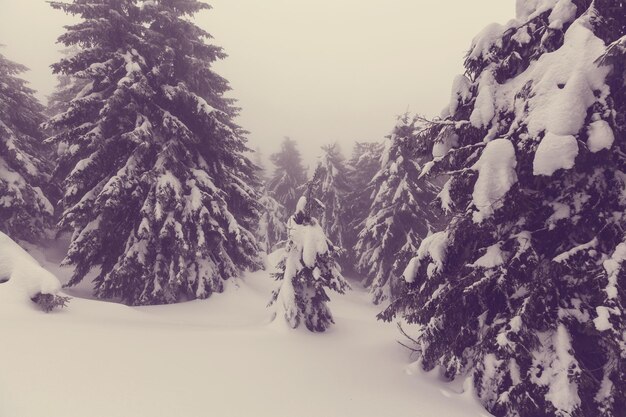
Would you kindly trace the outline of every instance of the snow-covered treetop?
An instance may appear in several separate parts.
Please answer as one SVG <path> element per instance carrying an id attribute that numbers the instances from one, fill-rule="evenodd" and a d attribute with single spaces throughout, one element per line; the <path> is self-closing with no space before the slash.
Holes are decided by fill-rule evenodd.
<path id="1" fill-rule="evenodd" d="M 382 142 L 356 142 L 351 157 L 347 165 L 347 172 L 348 182 L 351 188 L 350 192 L 345 199 L 345 218 L 346 236 L 344 244 L 349 256 L 353 258 L 351 263 L 347 263 L 348 267 L 355 268 L 349 264 L 356 264 L 356 254 L 354 249 L 362 224 L 368 216 L 374 193 L 374 185 L 371 181 L 380 169 L 381 160 L 381 156 L 384 146 Z"/>
<path id="2" fill-rule="evenodd" d="M 286 136 L 281 145 L 281 149 L 276 153 L 271 155 L 270 158 L 275 167 L 272 175 L 267 184 L 268 193 L 278 201 L 286 208 L 288 212 L 292 212 L 301 193 L 300 187 L 306 182 L 306 172 L 302 164 L 301 156 L 297 146 L 296 142 Z"/>
<path id="3" fill-rule="evenodd" d="M 320 221 L 328 238 L 333 242 L 340 247 L 344 246 L 346 227 L 346 199 L 351 187 L 349 183 L 349 171 L 339 147 L 337 144 L 331 144 L 322 147 L 322 154 L 319 159 L 318 165 L 319 173 L 319 182 L 317 194 L 323 206 L 323 210 L 320 216 Z"/>
<path id="4" fill-rule="evenodd" d="M 43 107 L 34 96 L 34 90 L 28 87 L 26 81 L 18 76 L 27 70 L 26 67 L 9 60 L 4 55 L 0 54 L 0 119 L 5 126 L 7 128 L 32 137 L 41 138 L 41 133 L 39 127 L 43 120 Z"/>

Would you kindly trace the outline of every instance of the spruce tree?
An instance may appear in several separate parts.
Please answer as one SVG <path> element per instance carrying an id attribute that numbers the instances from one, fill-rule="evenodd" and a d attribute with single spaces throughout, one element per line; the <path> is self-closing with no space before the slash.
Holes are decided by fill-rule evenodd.
<path id="1" fill-rule="evenodd" d="M 416 117 L 401 116 L 386 143 L 379 170 L 371 181 L 371 194 L 373 198 L 367 217 L 361 224 L 355 249 L 356 253 L 356 270 L 364 276 L 364 283 L 371 291 L 374 303 L 378 304 L 390 297 L 404 268 L 423 240 L 439 221 L 439 213 L 431 204 L 438 192 L 437 187 L 427 179 L 419 177 L 426 153 L 423 142 L 418 137 L 423 126 Z"/>
<path id="2" fill-rule="evenodd" d="M 87 84 L 87 80 L 83 78 L 77 78 L 61 74 L 57 74 L 57 84 L 53 92 L 49 95 L 45 113 L 49 118 L 65 112 L 68 110 L 70 103 L 81 91 Z M 77 48 L 79 47 L 65 48 L 62 52 L 65 57 L 70 57 L 81 49 Z"/>
<path id="3" fill-rule="evenodd" d="M 451 103 L 426 136 L 436 155 L 423 173 L 450 175 L 439 201 L 455 215 L 447 227 L 424 240 L 404 273 L 406 289 L 381 316 L 386 320 L 398 315 L 419 327 L 416 347 L 426 370 L 439 365 L 450 379 L 470 372 L 478 399 L 496 416 L 517 417 L 569 416 L 574 417 L 622 417 L 626 408 L 626 297 L 625 288 L 626 231 L 624 191 L 626 187 L 626 115 L 625 64 L 626 6 L 622 0 L 574 1 L 517 3 L 517 18 L 504 26 L 492 25 L 475 38 L 465 63 L 467 73 L 455 79 Z"/>
<path id="4" fill-rule="evenodd" d="M 380 169 L 381 159 L 383 148 L 383 144 L 378 142 L 357 142 L 353 149 L 352 155 L 348 163 L 348 183 L 350 187 L 350 193 L 345 197 L 346 215 L 346 229 L 344 246 L 348 251 L 348 255 L 351 259 L 350 264 L 356 264 L 354 247 L 358 239 L 358 234 L 361 229 L 363 223 L 369 214 L 370 207 L 373 201 L 374 193 L 374 186 L 371 181 Z"/>
<path id="5" fill-rule="evenodd" d="M 268 193 L 266 183 L 262 195 L 259 201 L 262 208 L 257 230 L 257 234 L 260 247 L 268 254 L 272 253 L 280 243 L 285 241 L 287 237 L 286 222 L 288 218 L 285 208 Z M 263 155 L 258 147 L 254 153 L 254 162 L 258 169 L 258 176 L 265 181 L 268 181 Z"/>
<path id="6" fill-rule="evenodd" d="M 285 207 L 288 213 L 294 212 L 298 199 L 301 194 L 301 188 L 306 181 L 306 172 L 302 164 L 301 156 L 297 146 L 296 142 L 287 137 L 282 142 L 280 151 L 270 156 L 271 161 L 275 167 L 273 174 L 267 184 L 267 189 L 269 194 Z"/>
<path id="7" fill-rule="evenodd" d="M 322 146 L 322 154 L 318 163 L 319 175 L 319 200 L 323 206 L 320 216 L 320 223 L 326 235 L 334 244 L 340 248 L 344 248 L 345 236 L 347 230 L 346 223 L 347 219 L 346 214 L 346 198 L 351 189 L 348 176 L 349 171 L 339 147 L 337 144 Z"/>
<path id="8" fill-rule="evenodd" d="M 119 299 L 128 304 L 172 303 L 182 299 L 204 298 L 223 289 L 223 280 L 236 276 L 244 269 L 261 268 L 256 240 L 252 232 L 259 215 L 257 180 L 254 166 L 244 154 L 248 151 L 242 130 L 231 121 L 237 112 L 231 100 L 223 98 L 229 84 L 212 70 L 212 63 L 225 56 L 221 49 L 204 42 L 210 36 L 188 18 L 209 5 L 193 0 L 158 0 L 140 3 L 135 0 L 95 0 L 88 2 L 76 0 L 71 3 L 52 2 L 51 6 L 82 18 L 80 22 L 69 27 L 58 40 L 66 46 L 77 46 L 79 51 L 53 65 L 53 72 L 85 81 L 86 87 L 71 101 L 67 111 L 52 118 L 48 125 L 58 133 L 52 138 L 62 149 L 56 175 L 64 181 L 63 212 L 59 225 L 74 232 L 65 262 L 76 266 L 70 285 L 78 283 L 93 269 L 97 270 L 95 293 L 98 297 Z"/>
<path id="9" fill-rule="evenodd" d="M 26 67 L 10 61 L 0 53 L 0 231 L 5 233 L 14 240 L 34 241 L 44 236 L 51 224 L 53 216 L 53 208 L 47 197 L 51 170 L 51 163 L 46 157 L 50 150 L 43 144 L 43 136 L 39 126 L 43 121 L 43 107 L 34 96 L 34 92 L 19 75 L 26 71 Z"/>
<path id="10" fill-rule="evenodd" d="M 278 272 L 272 275 L 281 282 L 280 286 L 273 294 L 271 304 L 277 304 L 277 316 L 283 317 L 289 327 L 296 328 L 303 323 L 310 332 L 323 332 L 334 322 L 332 314 L 327 305 L 330 300 L 326 292 L 325 287 L 343 294 L 348 286 L 341 273 L 341 268 L 337 262 L 338 250 L 326 236 L 314 213 L 322 208 L 322 203 L 314 196 L 319 193 L 322 173 L 319 167 L 313 178 L 308 184 L 306 193 L 298 201 L 295 213 L 289 220 L 287 226 L 289 236 L 284 255 L 277 266 Z"/>
<path id="11" fill-rule="evenodd" d="M 262 184 L 266 185 L 267 181 L 269 180 L 269 176 L 267 170 L 264 156 L 260 148 L 256 147 L 253 153 L 252 160 L 257 169 L 257 176 L 260 180 Z"/>
<path id="12" fill-rule="evenodd" d="M 259 222 L 258 233 L 260 246 L 268 255 L 276 249 L 278 245 L 285 241 L 287 237 L 286 219 L 287 219 L 285 208 L 265 191 L 259 200 L 262 207 L 262 213 Z"/>

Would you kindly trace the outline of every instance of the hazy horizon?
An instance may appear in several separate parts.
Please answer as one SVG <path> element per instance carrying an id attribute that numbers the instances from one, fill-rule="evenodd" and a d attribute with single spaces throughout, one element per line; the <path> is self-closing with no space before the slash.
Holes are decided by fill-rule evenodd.
<path id="1" fill-rule="evenodd" d="M 196 15 L 195 22 L 214 36 L 213 43 L 222 47 L 229 56 L 215 65 L 215 70 L 231 82 L 230 97 L 236 98 L 242 110 L 237 122 L 249 132 L 250 147 L 259 147 L 266 157 L 277 149 L 283 137 L 288 136 L 297 141 L 307 164 L 313 163 L 321 145 L 338 141 L 347 157 L 355 141 L 381 140 L 394 126 L 396 116 L 406 111 L 432 116 L 437 115 L 449 99 L 452 77 L 462 71 L 463 58 L 473 37 L 486 25 L 493 22 L 503 23 L 514 17 L 514 1 L 482 0 L 479 4 L 460 1 L 430 2 L 402 0 L 383 2 L 373 0 L 303 1 L 214 0 L 209 2 L 214 8 Z M 43 102 L 57 84 L 49 66 L 58 59 L 62 46 L 54 43 L 72 19 L 41 0 L 0 0 L 0 42 L 4 56 L 31 68 L 24 75 Z"/>

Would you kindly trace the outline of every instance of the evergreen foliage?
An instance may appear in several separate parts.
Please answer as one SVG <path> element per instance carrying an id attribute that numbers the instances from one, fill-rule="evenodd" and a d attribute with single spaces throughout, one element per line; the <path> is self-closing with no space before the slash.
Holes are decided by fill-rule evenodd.
<path id="1" fill-rule="evenodd" d="M 349 171 L 344 158 L 337 144 L 327 145 L 322 147 L 322 154 L 318 164 L 319 182 L 318 199 L 323 205 L 320 216 L 320 223 L 327 237 L 339 248 L 343 248 L 347 231 L 346 222 L 346 199 L 352 187 L 349 182 Z"/>
<path id="2" fill-rule="evenodd" d="M 57 84 L 53 92 L 49 95 L 45 113 L 49 118 L 65 112 L 68 110 L 71 101 L 79 95 L 82 89 L 86 87 L 88 82 L 86 79 L 72 77 L 68 75 L 58 74 L 57 77 Z M 75 46 L 70 48 L 66 48 L 63 52 L 64 56 L 68 57 L 80 51 L 79 47 Z"/>
<path id="3" fill-rule="evenodd" d="M 85 86 L 70 103 L 68 110 L 53 117 L 47 125 L 57 133 L 50 139 L 59 144 L 61 152 L 55 175 L 63 181 L 62 215 L 59 226 L 74 232 L 65 262 L 76 266 L 70 285 L 78 284 L 92 268 L 97 270 L 95 292 L 98 297 L 119 299 L 128 304 L 172 303 L 182 299 L 204 298 L 223 289 L 223 280 L 238 275 L 242 269 L 261 267 L 256 240 L 252 232 L 259 216 L 258 185 L 254 166 L 244 154 L 248 151 L 242 130 L 231 121 L 237 112 L 230 99 L 223 98 L 229 83 L 212 70 L 212 63 L 226 56 L 221 49 L 205 42 L 210 35 L 187 18 L 210 6 L 195 0 L 158 0 L 147 2 L 132 0 L 76 0 L 71 3 L 51 2 L 52 7 L 79 17 L 81 22 L 69 27 L 58 40 L 66 46 L 80 49 L 52 66 L 55 73 L 84 81 Z"/>
<path id="4" fill-rule="evenodd" d="M 364 275 L 364 282 L 371 290 L 374 302 L 378 304 L 391 296 L 403 269 L 424 239 L 439 221 L 439 212 L 431 204 L 438 191 L 437 187 L 427 179 L 421 178 L 420 174 L 425 158 L 428 154 L 418 136 L 423 127 L 417 118 L 405 115 L 400 117 L 396 126 L 386 141 L 379 170 L 371 181 L 369 187 L 372 199 L 366 219 L 360 223 L 360 228 L 355 249 L 357 256 L 357 270 Z"/>
<path id="5" fill-rule="evenodd" d="M 33 302 L 38 305 L 39 308 L 46 313 L 49 313 L 58 308 L 65 308 L 71 299 L 70 297 L 61 296 L 56 294 L 49 294 L 37 293 L 32 299 Z"/>
<path id="6" fill-rule="evenodd" d="M 258 232 L 260 245 L 268 254 L 272 253 L 280 244 L 286 240 L 287 236 L 287 232 L 286 221 L 287 217 L 286 212 L 283 206 L 265 192 L 262 196 L 260 200 L 262 208 L 262 214 L 259 223 L 259 228 Z"/>
<path id="7" fill-rule="evenodd" d="M 272 275 L 282 283 L 273 294 L 271 304 L 277 303 L 277 316 L 283 316 L 289 327 L 296 328 L 303 323 L 310 332 L 324 332 L 334 321 L 327 304 L 329 300 L 325 287 L 343 294 L 348 286 L 341 273 L 341 269 L 337 261 L 339 249 L 326 236 L 319 222 L 313 216 L 314 212 L 322 208 L 322 204 L 314 197 L 321 187 L 322 169 L 318 168 L 312 180 L 308 183 L 306 194 L 299 199 L 295 213 L 289 220 L 287 226 L 289 236 L 284 255 L 277 266 L 278 272 Z"/>
<path id="8" fill-rule="evenodd" d="M 270 156 L 271 161 L 275 167 L 273 174 L 267 184 L 267 189 L 270 196 L 271 196 L 284 206 L 288 213 L 294 212 L 298 198 L 301 194 L 301 187 L 306 183 L 306 172 L 302 164 L 301 156 L 297 146 L 296 142 L 286 137 L 282 142 L 280 151 Z"/>
<path id="9" fill-rule="evenodd" d="M 34 92 L 19 75 L 26 71 L 25 67 L 9 60 L 0 53 L 0 230 L 16 240 L 34 241 L 44 236 L 53 221 L 53 207 L 48 198 L 51 164 L 45 155 L 49 151 L 43 143 L 43 136 L 39 126 L 43 121 L 43 107 L 34 96 Z"/>
<path id="10" fill-rule="evenodd" d="M 354 147 L 351 157 L 348 163 L 347 181 L 350 186 L 350 193 L 345 197 L 346 215 L 346 225 L 345 242 L 344 247 L 349 251 L 348 254 L 351 259 L 351 264 L 356 263 L 354 247 L 358 239 L 358 235 L 369 212 L 374 196 L 374 186 L 371 181 L 379 170 L 381 162 L 382 152 L 384 147 L 382 143 L 374 142 L 357 142 Z"/>
<path id="11" fill-rule="evenodd" d="M 419 327 L 416 347 L 426 370 L 440 365 L 449 379 L 471 372 L 476 394 L 492 414 L 509 417 L 622 417 L 626 408 L 626 337 L 625 294 L 626 227 L 625 69 L 626 6 L 622 0 L 578 1 L 542 2 L 517 1 L 517 18 L 504 25 L 491 25 L 475 38 L 465 63 L 467 73 L 455 79 L 451 104 L 423 137 L 435 155 L 422 174 L 450 176 L 438 201 L 455 216 L 446 228 L 424 240 L 404 273 L 406 288 L 380 317 L 389 320 L 398 315 Z"/>
<path id="12" fill-rule="evenodd" d="M 280 244 L 286 240 L 287 236 L 286 222 L 288 218 L 285 208 L 268 193 L 266 186 L 259 201 L 262 208 L 261 216 L 259 220 L 257 231 L 260 247 L 268 254 L 272 253 Z M 256 148 L 254 155 L 254 161 L 258 169 L 258 175 L 264 182 L 269 180 L 260 149 Z"/>

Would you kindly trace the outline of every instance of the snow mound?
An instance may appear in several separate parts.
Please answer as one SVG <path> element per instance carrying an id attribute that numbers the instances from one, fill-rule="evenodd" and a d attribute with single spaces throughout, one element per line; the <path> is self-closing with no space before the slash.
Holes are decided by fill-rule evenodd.
<path id="1" fill-rule="evenodd" d="M 53 274 L 41 267 L 37 261 L 16 243 L 5 234 L 0 231 L 0 308 L 6 308 L 11 305 L 22 304 L 38 294 L 55 294 L 60 290 L 61 286 L 60 282 Z"/>
<path id="2" fill-rule="evenodd" d="M 328 240 L 320 224 L 316 220 L 311 224 L 306 224 L 300 225 L 291 220 L 289 221 L 290 237 L 296 249 L 290 253 L 290 257 L 294 262 L 294 267 L 296 272 L 305 267 L 311 268 L 316 265 L 317 257 L 326 254 L 329 250 Z"/>
<path id="3" fill-rule="evenodd" d="M 562 29 L 565 24 L 570 22 L 575 19 L 577 7 L 571 0 L 559 0 L 554 7 L 551 12 L 549 16 L 550 28 L 557 29 Z"/>
<path id="4" fill-rule="evenodd" d="M 605 66 L 599 66 L 594 62 L 605 50 L 605 43 L 595 36 L 584 19 L 578 19 L 566 32 L 563 46 L 553 53 L 545 54 L 520 77 L 519 81 L 525 83 L 529 80 L 537 80 L 532 88 L 533 95 L 529 100 L 529 114 L 528 127 L 530 135 L 536 136 L 542 131 L 547 131 L 556 135 L 576 135 L 584 125 L 589 107 L 598 100 L 596 94 L 604 95 L 607 90 L 605 79 L 610 69 Z"/>
<path id="5" fill-rule="evenodd" d="M 533 174 L 550 176 L 559 169 L 571 169 L 574 165 L 575 160 L 579 150 L 577 141 L 574 136 L 568 135 L 563 136 L 547 133 L 540 143 L 536 151 L 533 163 Z"/>
<path id="6" fill-rule="evenodd" d="M 448 234 L 442 231 L 432 234 L 424 239 L 420 245 L 417 255 L 409 263 L 403 272 L 403 276 L 406 282 L 410 283 L 414 282 L 417 277 L 418 272 L 424 261 L 428 261 L 427 276 L 430 278 L 443 267 L 444 262 L 448 245 Z"/>
<path id="7" fill-rule="evenodd" d="M 494 23 L 487 25 L 472 41 L 469 54 L 469 58 L 474 59 L 482 57 L 485 59 L 490 57 L 492 45 L 496 44 L 500 44 L 500 39 L 506 31 L 517 23 L 515 20 L 512 20 L 505 25 Z"/>
<path id="8" fill-rule="evenodd" d="M 614 132 L 608 123 L 603 120 L 598 120 L 591 123 L 588 128 L 588 135 L 587 146 L 592 153 L 598 152 L 604 149 L 610 149 L 615 139 Z"/>
<path id="9" fill-rule="evenodd" d="M 479 79 L 480 87 L 473 110 L 470 116 L 470 123 L 475 127 L 480 128 L 485 127 L 489 124 L 496 114 L 496 104 L 494 99 L 497 89 L 497 83 L 493 74 L 493 73 L 487 71 L 482 74 Z"/>
<path id="10" fill-rule="evenodd" d="M 481 222 L 492 215 L 495 209 L 502 204 L 501 200 L 517 181 L 517 177 L 515 169 L 517 165 L 514 146 L 511 141 L 501 138 L 489 142 L 485 148 L 480 158 L 473 168 L 479 172 L 479 177 L 474 187 L 473 198 L 474 203 L 478 211 L 474 213 L 473 220 L 477 223 Z"/>
<path id="11" fill-rule="evenodd" d="M 470 266 L 478 268 L 493 268 L 502 265 L 504 262 L 504 258 L 501 247 L 501 243 L 498 243 L 491 246 L 487 247 L 485 254 L 478 259 L 472 264 Z"/>
<path id="12" fill-rule="evenodd" d="M 462 74 L 456 76 L 453 82 L 450 101 L 448 108 L 449 109 L 445 109 L 446 115 L 450 115 L 454 114 L 457 110 L 460 103 L 467 102 L 471 97 L 471 83 L 467 76 Z"/>

